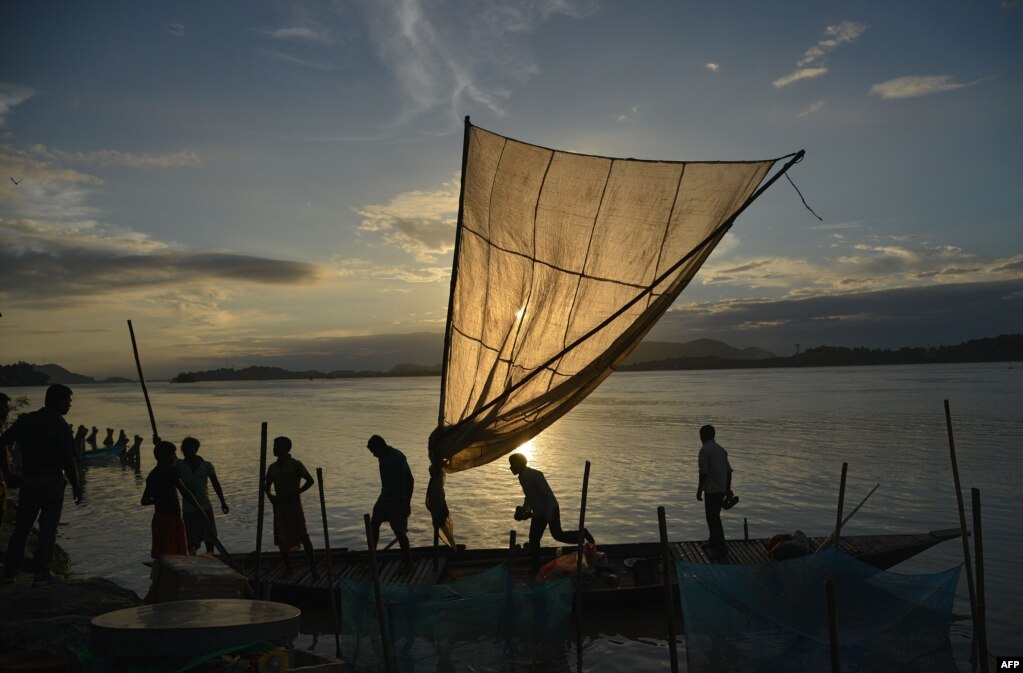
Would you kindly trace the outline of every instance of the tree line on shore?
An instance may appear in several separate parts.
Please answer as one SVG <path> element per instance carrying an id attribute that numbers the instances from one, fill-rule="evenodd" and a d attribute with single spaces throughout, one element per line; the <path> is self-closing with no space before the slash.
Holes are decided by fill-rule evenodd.
<path id="1" fill-rule="evenodd" d="M 618 371 L 689 370 L 716 369 L 815 367 L 894 365 L 984 362 L 1010 362 L 1023 360 L 1023 334 L 1013 334 L 972 340 L 957 345 L 932 347 L 905 347 L 897 349 L 878 349 L 825 346 L 810 348 L 791 356 L 740 360 L 715 357 L 673 358 L 635 363 L 621 366 Z"/>
<path id="2" fill-rule="evenodd" d="M 905 347 L 897 349 L 878 349 L 825 346 L 809 348 L 791 356 L 753 357 L 733 358 L 717 355 L 674 357 L 634 362 L 620 366 L 618 371 L 635 371 L 818 367 L 1023 361 L 1023 333 L 971 340 L 957 345 L 930 347 Z M 327 379 L 423 376 L 438 376 L 441 372 L 440 365 L 399 364 L 387 371 L 363 370 L 336 370 L 327 373 L 314 370 L 293 371 L 278 367 L 252 366 L 240 369 L 228 368 L 180 373 L 170 380 L 175 383 L 192 383 L 208 381 Z M 70 372 L 57 365 L 35 365 L 24 362 L 0 366 L 0 386 L 42 386 L 54 383 L 101 383 L 130 382 L 130 379 L 115 377 L 100 380 Z M 741 352 L 719 343 L 729 351 Z"/>

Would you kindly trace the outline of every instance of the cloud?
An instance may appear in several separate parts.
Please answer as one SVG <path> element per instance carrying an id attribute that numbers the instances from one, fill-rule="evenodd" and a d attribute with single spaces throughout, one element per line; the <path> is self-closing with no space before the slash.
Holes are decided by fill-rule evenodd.
<path id="1" fill-rule="evenodd" d="M 624 114 L 620 114 L 615 117 L 615 121 L 622 123 L 634 122 L 639 112 L 639 106 L 633 106 L 628 112 Z"/>
<path id="2" fill-rule="evenodd" d="M 709 62 L 705 64 L 705 67 L 709 70 L 713 72 L 718 72 L 720 68 L 720 65 L 716 63 L 710 62 Z"/>
<path id="3" fill-rule="evenodd" d="M 372 204 L 362 206 L 355 210 L 363 219 L 359 227 L 360 231 L 381 235 L 385 243 L 398 247 L 420 262 L 434 262 L 438 256 L 453 251 L 460 181 L 458 174 L 435 190 L 416 190 L 397 195 L 385 204 Z"/>
<path id="4" fill-rule="evenodd" d="M 373 48 L 381 62 L 392 74 L 404 101 L 404 108 L 395 123 L 401 125 L 413 119 L 434 115 L 446 131 L 454 128 L 465 111 L 481 105 L 499 117 L 504 114 L 503 102 L 510 94 L 510 87 L 527 81 L 539 73 L 539 67 L 522 45 L 522 38 L 554 15 L 580 17 L 594 10 L 596 3 L 585 0 L 535 0 L 523 3 L 473 3 L 468 11 L 462 2 L 427 3 L 420 0 L 379 0 L 364 5 L 364 14 Z"/>
<path id="5" fill-rule="evenodd" d="M 222 292 L 236 283 L 293 286 L 312 285 L 328 274 L 327 270 L 314 264 L 271 259 L 225 252 L 195 251 L 175 249 L 137 234 L 127 233 L 105 235 L 101 227 L 70 229 L 31 222 L 0 220 L 0 294 L 8 303 L 37 307 L 63 304 L 66 299 L 143 296 L 157 291 Z"/>
<path id="6" fill-rule="evenodd" d="M 163 168 L 193 166 L 201 165 L 202 161 L 196 153 L 191 151 L 179 151 L 174 153 L 154 156 L 146 154 L 134 154 L 108 149 L 103 149 L 84 152 L 68 152 L 56 149 L 47 148 L 42 145 L 37 144 L 26 148 L 29 153 L 44 160 L 91 165 L 114 166 L 122 166 L 138 168 Z"/>
<path id="7" fill-rule="evenodd" d="M 265 30 L 257 31 L 275 40 L 284 40 L 304 42 L 326 45 L 333 44 L 335 40 L 326 30 L 303 26 L 290 26 L 269 30 Z"/>
<path id="8" fill-rule="evenodd" d="M 1023 331 L 1023 278 L 995 282 L 961 283 L 857 292 L 801 298 L 747 299 L 675 305 L 654 329 L 650 338 L 682 341 L 711 336 L 734 345 L 756 344 L 783 356 L 792 354 L 796 341 L 804 347 L 827 345 L 855 347 L 894 348 L 958 343 L 967 340 Z"/>
<path id="9" fill-rule="evenodd" d="M 179 38 L 185 36 L 185 28 L 183 24 L 179 23 L 171 23 L 166 26 L 167 31 L 172 35 Z"/>
<path id="10" fill-rule="evenodd" d="M 813 68 L 806 68 L 795 71 L 787 75 L 773 81 L 772 83 L 775 88 L 781 88 L 799 80 L 808 79 L 819 77 L 827 73 L 828 69 L 825 67 L 817 67 Z"/>
<path id="11" fill-rule="evenodd" d="M 950 75 L 937 75 L 935 76 L 906 76 L 873 85 L 870 90 L 871 94 L 878 95 L 885 99 L 897 99 L 923 96 L 966 88 L 975 85 L 982 80 L 977 80 L 970 82 L 958 82 Z"/>
<path id="12" fill-rule="evenodd" d="M 812 103 L 808 108 L 800 112 L 797 116 L 801 118 L 809 116 L 815 113 L 825 105 L 825 101 L 817 101 Z"/>
<path id="13" fill-rule="evenodd" d="M 350 259 L 336 258 L 332 260 L 335 265 L 341 277 L 389 281 L 400 281 L 404 283 L 431 283 L 449 280 L 451 270 L 450 266 L 424 267 L 413 269 L 396 266 L 386 266 L 359 259 Z M 393 287 L 383 287 L 380 291 L 395 291 Z"/>
<path id="14" fill-rule="evenodd" d="M 882 240 L 850 241 L 845 233 L 832 236 L 830 255 L 818 261 L 807 259 L 780 257 L 737 258 L 724 261 L 711 261 L 704 266 L 696 280 L 705 285 L 723 285 L 780 291 L 789 297 L 801 297 L 840 294 L 854 291 L 881 290 L 941 284 L 1023 279 L 1023 254 L 998 258 L 987 257 L 967 252 L 955 246 L 930 244 L 924 241 L 887 237 Z M 818 229 L 831 228 L 856 229 L 854 224 L 821 225 Z"/>
<path id="15" fill-rule="evenodd" d="M 328 268 L 309 264 L 241 255 L 226 251 L 187 250 L 162 241 L 155 240 L 128 227 L 111 225 L 103 221 L 104 213 L 91 204 L 93 188 L 103 183 L 97 177 L 59 165 L 62 161 L 117 162 L 128 165 L 171 165 L 193 161 L 188 156 L 152 157 L 110 152 L 69 154 L 37 146 L 25 151 L 0 146 L 0 172 L 24 176 L 18 187 L 0 185 L 0 296 L 7 302 L 27 306 L 64 305 L 67 298 L 82 299 L 140 297 L 154 291 L 208 292 L 240 284 L 297 285 L 311 284 L 334 272 Z"/>
<path id="16" fill-rule="evenodd" d="M 13 108 L 35 95 L 35 90 L 30 87 L 21 86 L 5 82 L 0 82 L 0 129 L 5 126 Z"/>
<path id="17" fill-rule="evenodd" d="M 291 64 L 322 71 L 330 71 L 336 68 L 331 64 L 306 58 L 302 58 L 289 53 L 277 50 L 265 49 L 259 49 L 259 53 Z"/>
<path id="18" fill-rule="evenodd" d="M 818 77 L 828 72 L 827 68 L 823 64 L 828 54 L 843 44 L 853 43 L 866 29 L 866 24 L 850 21 L 844 21 L 837 24 L 826 26 L 825 33 L 827 37 L 808 49 L 797 62 L 797 69 L 791 73 L 775 80 L 772 85 L 776 88 L 781 88 L 797 81 Z"/>
<path id="19" fill-rule="evenodd" d="M 797 62 L 798 66 L 803 67 L 821 60 L 829 53 L 842 44 L 854 42 L 867 29 L 865 24 L 849 21 L 844 21 L 838 24 L 826 27 L 825 33 L 828 37 L 806 51 L 803 57 Z"/>

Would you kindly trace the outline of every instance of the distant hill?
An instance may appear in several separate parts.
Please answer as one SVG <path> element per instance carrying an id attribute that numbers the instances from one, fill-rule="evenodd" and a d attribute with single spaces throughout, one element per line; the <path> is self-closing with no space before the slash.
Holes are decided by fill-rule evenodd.
<path id="1" fill-rule="evenodd" d="M 74 373 L 56 364 L 46 364 L 44 365 L 32 365 L 36 370 L 48 376 L 47 384 L 59 383 L 64 384 L 87 383 L 96 383 L 96 378 Z"/>
<path id="2" fill-rule="evenodd" d="M 75 373 L 55 364 L 37 365 L 23 362 L 12 365 L 0 365 L 0 386 L 41 386 L 59 383 L 65 384 L 122 383 L 132 382 L 131 379 L 120 377 L 110 377 L 100 380 L 88 376 Z"/>
<path id="3" fill-rule="evenodd" d="M 420 376 L 435 376 L 440 374 L 440 365 L 431 367 L 411 364 L 400 364 L 387 371 L 359 370 L 337 370 L 326 373 L 314 370 L 300 371 L 291 371 L 277 367 L 250 366 L 242 369 L 224 368 L 213 370 L 181 373 L 171 379 L 171 383 L 192 383 L 208 381 L 276 380 L 362 378 Z"/>
<path id="4" fill-rule="evenodd" d="M 752 347 L 738 349 L 720 341 L 709 339 L 700 339 L 683 343 L 671 342 L 641 342 L 625 361 L 625 365 L 682 358 L 714 358 L 726 360 L 763 360 L 777 357 L 774 353 L 760 348 Z"/>

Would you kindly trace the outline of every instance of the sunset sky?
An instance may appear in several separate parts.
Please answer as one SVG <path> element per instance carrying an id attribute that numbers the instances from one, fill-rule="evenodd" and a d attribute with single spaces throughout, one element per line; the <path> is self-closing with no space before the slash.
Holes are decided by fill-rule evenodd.
<path id="1" fill-rule="evenodd" d="M 706 337 L 791 355 L 795 344 L 888 347 L 944 344 L 1023 330 L 1023 189 L 1018 156 L 1023 148 L 1023 4 L 1015 0 L 961 2 L 723 2 L 539 0 L 516 2 L 393 0 L 54 3 L 8 0 L 0 8 L 0 362 L 57 363 L 88 376 L 135 375 L 125 320 L 132 318 L 149 375 L 162 378 L 184 370 L 266 363 L 300 369 L 338 354 L 338 368 L 351 366 L 353 344 L 363 350 L 375 340 L 346 338 L 443 330 L 457 207 L 463 116 L 493 132 L 553 148 L 604 155 L 669 160 L 764 159 L 806 149 L 806 159 L 790 173 L 819 222 L 782 179 L 743 216 L 651 338 L 680 341 Z M 439 364 L 440 352 L 406 354 L 397 360 Z"/>

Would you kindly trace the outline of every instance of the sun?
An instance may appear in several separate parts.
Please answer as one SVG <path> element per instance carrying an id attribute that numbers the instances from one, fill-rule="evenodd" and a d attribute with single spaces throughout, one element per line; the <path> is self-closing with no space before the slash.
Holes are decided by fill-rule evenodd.
<path id="1" fill-rule="evenodd" d="M 532 462 L 533 457 L 534 453 L 534 446 L 533 439 L 530 440 L 518 447 L 513 453 L 519 453 L 525 456 L 528 462 Z"/>

